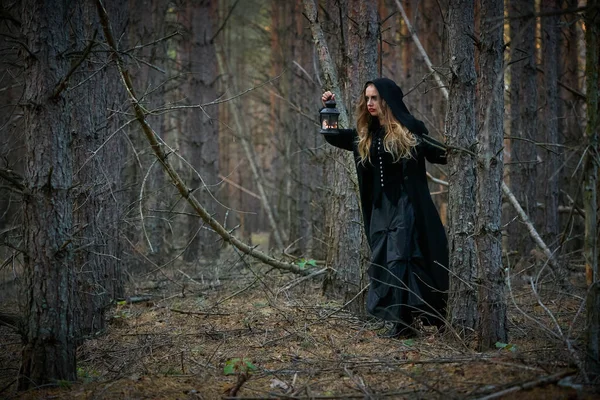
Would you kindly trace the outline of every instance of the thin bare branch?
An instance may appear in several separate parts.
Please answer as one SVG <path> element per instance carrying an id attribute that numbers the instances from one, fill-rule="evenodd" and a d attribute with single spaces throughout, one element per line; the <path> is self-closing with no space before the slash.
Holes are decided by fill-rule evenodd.
<path id="1" fill-rule="evenodd" d="M 432 62 L 431 62 L 418 37 L 415 30 L 410 21 L 400 1 L 396 0 L 396 4 L 400 11 L 402 15 L 404 21 L 411 35 L 413 40 L 419 51 L 423 57 L 426 64 L 430 71 L 435 72 L 434 77 L 445 98 L 447 99 L 449 95 L 448 90 L 437 72 L 434 68 Z"/>
<path id="2" fill-rule="evenodd" d="M 57 98 L 63 90 L 67 87 L 69 80 L 71 76 L 87 58 L 95 44 L 96 44 L 95 39 L 97 35 L 97 29 L 93 35 L 89 43 L 84 50 L 81 56 L 77 61 L 71 68 L 62 80 L 60 81 L 51 97 L 52 98 Z"/>
<path id="3" fill-rule="evenodd" d="M 190 191 L 184 181 L 170 163 L 164 150 L 155 133 L 146 120 L 146 112 L 138 101 L 130 75 L 123 62 L 119 53 L 116 41 L 115 41 L 107 12 L 103 5 L 101 0 L 96 0 L 97 9 L 107 42 L 112 51 L 112 55 L 115 61 L 123 83 L 131 102 L 137 118 L 157 158 L 169 176 L 180 193 L 207 224 L 212 228 L 227 242 L 231 244 L 244 253 L 250 255 L 267 264 L 279 269 L 307 276 L 311 271 L 304 270 L 295 265 L 277 260 L 244 243 L 232 235 L 206 211 Z"/>

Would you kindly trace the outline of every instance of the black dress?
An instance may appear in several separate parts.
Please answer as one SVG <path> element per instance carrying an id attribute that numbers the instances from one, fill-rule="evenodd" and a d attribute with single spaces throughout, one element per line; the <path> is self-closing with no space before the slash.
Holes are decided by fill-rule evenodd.
<path id="1" fill-rule="evenodd" d="M 373 136 L 373 144 L 371 154 L 373 180 L 380 180 L 382 187 L 378 197 L 373 203 L 370 222 L 369 243 L 372 251 L 371 262 L 368 272 L 371 282 L 367 298 L 367 311 L 374 316 L 390 321 L 409 325 L 416 316 L 423 317 L 424 323 L 436 323 L 438 311 L 430 306 L 439 296 L 438 290 L 433 289 L 437 286 L 424 267 L 425 261 L 420 248 L 414 210 L 402 180 L 386 176 L 383 159 L 385 156 L 382 143 L 383 129 L 379 129 Z"/>
<path id="2" fill-rule="evenodd" d="M 336 147 L 353 152 L 356 168 L 364 230 L 372 251 L 372 256 L 368 271 L 371 281 L 367 301 L 367 309 L 372 315 L 391 321 L 409 324 L 418 315 L 425 324 L 440 324 L 445 314 L 449 277 L 448 243 L 444 227 L 430 194 L 426 174 L 426 162 L 444 164 L 448 161 L 445 146 L 429 136 L 425 124 L 412 116 L 404 103 L 402 90 L 391 79 L 379 78 L 365 84 L 365 88 L 370 84 L 375 85 L 380 95 L 392 112 L 395 118 L 415 136 L 417 144 L 412 150 L 412 157 L 396 160 L 382 148 L 383 131 L 376 117 L 369 122 L 369 129 L 373 138 L 369 161 L 362 162 L 358 146 L 358 135 L 356 129 L 339 129 L 337 133 L 323 135 L 326 141 Z"/>

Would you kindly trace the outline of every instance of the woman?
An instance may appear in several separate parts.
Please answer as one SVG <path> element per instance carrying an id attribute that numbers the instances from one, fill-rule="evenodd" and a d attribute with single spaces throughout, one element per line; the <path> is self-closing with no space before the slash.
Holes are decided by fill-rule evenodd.
<path id="1" fill-rule="evenodd" d="M 428 132 L 422 121 L 415 119 L 409 112 L 402 100 L 403 92 L 391 79 L 381 78 L 366 83 L 364 93 L 356 108 L 357 129 L 342 129 L 336 134 L 325 134 L 327 142 L 342 149 L 353 151 L 356 163 L 365 232 L 372 252 L 371 263 L 368 271 L 371 281 L 367 298 L 367 311 L 375 316 L 394 323 L 392 329 L 385 335 L 392 337 L 410 337 L 416 334 L 413 323 L 420 318 L 424 324 L 441 326 L 445 312 L 448 284 L 448 251 L 446 234 L 428 189 L 425 166 L 425 159 L 432 163 L 446 164 L 446 151 L 444 145 L 428 137 Z M 335 96 L 327 90 L 322 96 L 323 103 Z"/>

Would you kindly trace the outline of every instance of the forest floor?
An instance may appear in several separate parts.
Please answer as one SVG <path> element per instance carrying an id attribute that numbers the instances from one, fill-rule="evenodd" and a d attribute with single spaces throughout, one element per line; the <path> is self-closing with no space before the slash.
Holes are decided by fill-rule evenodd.
<path id="1" fill-rule="evenodd" d="M 510 342 L 483 353 L 476 351 L 475 344 L 460 340 L 451 329 L 441 333 L 435 328 L 424 328 L 421 337 L 403 340 L 377 337 L 384 328 L 380 322 L 367 318 L 360 318 L 346 311 L 342 304 L 322 296 L 320 277 L 298 283 L 296 276 L 270 271 L 266 266 L 233 263 L 227 268 L 222 268 L 209 278 L 183 266 L 151 276 L 138 277 L 128 290 L 131 296 L 111 310 L 107 332 L 85 342 L 78 350 L 78 381 L 21 393 L 14 392 L 14 382 L 19 365 L 20 338 L 4 328 L 0 328 L 0 398 L 47 399 L 261 399 L 265 398 L 296 399 L 494 399 L 593 399 L 600 395 L 594 385 L 581 385 L 582 377 L 577 366 L 585 317 L 580 308 L 585 291 L 583 272 L 572 273 L 573 294 L 560 293 L 549 284 L 538 286 L 540 302 L 522 276 L 513 277 L 511 288 L 514 301 L 509 304 Z M 559 327 L 575 349 L 571 352 L 564 341 L 556 337 Z"/>

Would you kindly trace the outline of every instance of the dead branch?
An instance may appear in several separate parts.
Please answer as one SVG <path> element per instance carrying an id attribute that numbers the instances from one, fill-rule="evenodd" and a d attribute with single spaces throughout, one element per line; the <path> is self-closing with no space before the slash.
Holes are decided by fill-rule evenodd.
<path id="1" fill-rule="evenodd" d="M 129 297 L 125 300 L 126 304 L 133 304 L 151 301 L 156 296 L 148 295 L 141 295 L 139 296 L 133 296 Z"/>
<path id="2" fill-rule="evenodd" d="M 81 57 L 79 59 L 71 68 L 63 79 L 60 81 L 51 97 L 52 99 L 57 98 L 60 94 L 67 86 L 69 80 L 71 76 L 87 58 L 95 44 L 96 44 L 95 39 L 98 31 L 95 31 L 88 45 L 84 50 Z"/>
<path id="3" fill-rule="evenodd" d="M 542 239 L 518 201 L 506 184 L 502 181 L 502 189 L 504 194 L 516 211 L 521 220 L 526 226 L 531 237 L 547 258 L 549 264 L 554 274 L 559 277 L 560 270 L 554 259 L 553 254 Z M 444 186 L 448 186 L 448 182 L 434 177 L 427 173 L 427 176 L 431 181 Z"/>
<path id="4" fill-rule="evenodd" d="M 298 285 L 303 282 L 319 275 L 321 275 L 328 272 L 328 268 L 324 268 L 314 272 L 309 275 L 299 278 L 288 284 L 284 287 L 280 289 L 279 289 L 278 293 L 288 290 Z"/>
<path id="5" fill-rule="evenodd" d="M 229 184 L 243 192 L 255 198 L 260 199 L 261 199 L 261 197 L 248 189 L 247 189 L 224 176 L 219 174 L 219 178 L 225 182 Z"/>
<path id="6" fill-rule="evenodd" d="M 237 397 L 237 393 L 244 383 L 250 378 L 250 374 L 248 373 L 243 373 L 238 375 L 238 378 L 236 383 L 229 391 L 228 395 L 231 397 L 235 398 Z"/>
<path id="7" fill-rule="evenodd" d="M 504 182 L 502 182 L 502 189 L 505 195 L 518 214 L 522 221 L 526 225 L 531 237 L 547 258 L 550 266 L 553 272 L 557 277 L 561 277 L 560 269 L 553 257 L 553 255 L 540 236 L 527 215 L 520 205 L 517 199 Z"/>
<path id="8" fill-rule="evenodd" d="M 275 268 L 302 275 L 308 275 L 311 271 L 304 270 L 295 265 L 277 260 L 244 243 L 231 234 L 207 212 L 193 195 L 178 173 L 169 162 L 167 155 L 158 139 L 156 134 L 146 120 L 146 112 L 137 99 L 131 78 L 118 51 L 118 47 L 113 35 L 107 12 L 103 5 L 101 0 L 96 0 L 97 8 L 106 39 L 118 69 L 120 77 L 129 97 L 137 119 L 157 158 L 180 193 L 204 221 L 220 235 L 224 241 L 230 243 L 244 253 L 250 255 Z"/>
<path id="9" fill-rule="evenodd" d="M 159 308 L 163 308 L 171 312 L 187 315 L 195 315 L 210 316 L 214 315 L 219 316 L 227 316 L 231 314 L 227 313 L 211 312 L 191 311 L 188 311 L 171 308 L 164 306 L 159 306 Z"/>
<path id="10" fill-rule="evenodd" d="M 445 84 L 442 81 L 438 72 L 434 68 L 417 35 L 400 1 L 396 0 L 396 3 L 402 15 L 404 21 L 407 27 L 416 46 L 423 57 L 426 64 L 432 73 L 444 95 L 445 98 L 448 99 L 449 94 Z"/>
<path id="11" fill-rule="evenodd" d="M 144 190 L 146 183 L 151 171 L 157 160 L 154 160 L 150 166 L 149 166 L 140 186 L 140 191 L 138 201 L 139 212 L 140 216 L 140 220 L 143 234 L 148 244 L 151 253 L 155 252 L 148 234 L 146 230 L 145 221 L 143 210 L 143 206 Z"/>
<path id="12" fill-rule="evenodd" d="M 575 371 L 571 370 L 566 370 L 555 374 L 539 378 L 535 380 L 506 389 L 480 398 L 477 400 L 489 400 L 494 399 L 523 390 L 527 390 L 534 387 L 556 382 L 566 376 L 575 374 Z"/>

